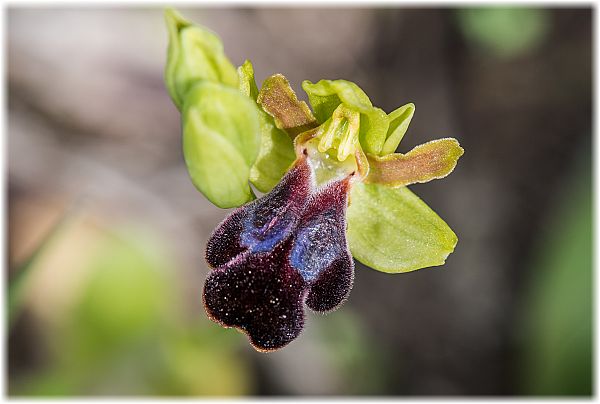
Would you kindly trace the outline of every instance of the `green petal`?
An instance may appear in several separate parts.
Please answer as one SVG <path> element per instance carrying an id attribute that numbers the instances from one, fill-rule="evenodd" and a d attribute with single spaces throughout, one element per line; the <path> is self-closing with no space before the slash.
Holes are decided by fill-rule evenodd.
<path id="1" fill-rule="evenodd" d="M 442 265 L 453 250 L 458 240 L 456 235 L 442 219 L 417 196 L 407 188 L 389 188 L 383 185 L 358 183 L 353 186 L 350 197 L 350 205 L 347 211 L 348 230 L 347 235 L 350 249 L 354 257 L 364 264 L 382 272 L 395 273 L 407 272 L 427 267 Z"/>
<path id="2" fill-rule="evenodd" d="M 166 9 L 165 18 L 169 33 L 169 41 L 167 62 L 165 72 L 165 82 L 170 95 L 177 107 L 181 109 L 187 92 L 197 81 L 206 80 L 221 83 L 234 87 L 238 87 L 238 76 L 235 68 L 224 54 L 222 42 L 217 35 L 203 28 L 193 25 L 173 9 Z"/>
<path id="3" fill-rule="evenodd" d="M 257 101 L 264 111 L 273 117 L 277 128 L 285 130 L 290 136 L 294 137 L 298 134 L 318 126 L 317 122 L 311 111 L 304 101 L 300 101 L 297 97 L 286 78 L 280 74 L 275 74 L 266 79 L 263 83 Z"/>
<path id="4" fill-rule="evenodd" d="M 270 191 L 281 179 L 295 159 L 295 155 L 293 143 L 289 135 L 275 126 L 273 118 L 263 111 L 260 111 L 260 121 L 261 141 L 260 152 L 250 172 L 250 180 L 255 187 L 261 192 L 266 193 Z"/>
<path id="5" fill-rule="evenodd" d="M 361 113 L 360 134 L 359 138 L 361 145 L 366 152 L 374 154 L 379 154 L 385 141 L 389 125 L 389 121 L 386 113 L 382 110 L 373 106 L 367 95 L 354 83 L 344 80 L 321 80 L 314 84 L 307 80 L 301 85 L 307 94 L 317 120 L 321 123 L 325 122 L 333 113 L 339 104 L 343 103 L 357 110 Z"/>
<path id="6" fill-rule="evenodd" d="M 400 142 L 404 136 L 415 112 L 415 107 L 413 103 L 409 103 L 395 110 L 388 115 L 389 121 L 389 125 L 387 137 L 380 153 L 380 155 L 386 155 L 395 152 Z"/>
<path id="7" fill-rule="evenodd" d="M 241 205 L 254 198 L 248 183 L 250 172 L 250 168 L 254 163 L 260 148 L 259 109 L 255 103 L 236 89 L 212 82 L 205 81 L 194 86 L 186 97 L 182 113 L 183 141 L 184 158 L 193 183 L 212 203 L 222 208 L 229 208 Z"/>
<path id="8" fill-rule="evenodd" d="M 252 64 L 249 60 L 245 60 L 245 62 L 239 67 L 238 67 L 239 89 L 241 93 L 249 97 L 256 102 L 258 95 L 258 89 L 255 80 L 254 72 Z"/>

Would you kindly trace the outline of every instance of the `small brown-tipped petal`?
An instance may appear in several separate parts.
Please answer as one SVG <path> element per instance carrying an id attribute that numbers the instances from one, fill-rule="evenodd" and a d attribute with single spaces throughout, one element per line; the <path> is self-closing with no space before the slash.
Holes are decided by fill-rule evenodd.
<path id="1" fill-rule="evenodd" d="M 399 187 L 417 183 L 423 183 L 435 179 L 443 178 L 452 172 L 464 151 L 455 138 L 445 138 L 431 141 L 427 143 L 417 146 L 406 154 L 396 153 L 380 157 L 371 155 L 367 156 L 369 163 L 369 173 L 365 181 L 367 183 L 377 183 L 393 187 Z"/>
<path id="2" fill-rule="evenodd" d="M 305 102 L 299 100 L 284 76 L 280 74 L 275 74 L 264 81 L 257 99 L 258 104 L 268 113 L 273 117 L 277 127 L 286 131 L 292 138 L 301 133 L 318 125 L 316 119 Z"/>

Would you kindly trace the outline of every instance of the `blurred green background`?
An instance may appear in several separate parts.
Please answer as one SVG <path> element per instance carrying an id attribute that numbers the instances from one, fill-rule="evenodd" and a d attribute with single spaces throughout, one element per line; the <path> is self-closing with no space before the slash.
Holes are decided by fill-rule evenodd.
<path id="1" fill-rule="evenodd" d="M 18 285 L 10 291 L 12 314 L 8 336 L 8 395 L 13 396 L 95 396 L 394 395 L 495 396 L 518 395 L 590 396 L 592 392 L 592 85 L 592 9 L 496 7 L 459 9 L 413 8 L 181 8 L 186 17 L 219 33 L 231 60 L 238 66 L 248 57 L 254 64 L 258 83 L 274 72 L 286 75 L 301 98 L 300 81 L 342 78 L 357 82 L 385 112 L 411 101 L 418 109 L 399 152 L 438 137 L 456 137 L 466 151 L 454 173 L 443 181 L 411 186 L 459 235 L 459 244 L 445 266 L 399 275 L 382 274 L 357 264 L 355 285 L 348 301 L 338 311 L 325 316 L 310 314 L 302 336 L 278 353 L 255 353 L 243 334 L 222 328 L 206 318 L 201 303 L 201 289 L 208 270 L 203 258 L 207 236 L 227 212 L 210 205 L 191 185 L 182 159 L 178 110 L 171 104 L 162 80 L 168 40 L 161 8 L 78 8 L 64 7 L 10 7 L 7 12 L 8 148 L 8 283 Z"/>

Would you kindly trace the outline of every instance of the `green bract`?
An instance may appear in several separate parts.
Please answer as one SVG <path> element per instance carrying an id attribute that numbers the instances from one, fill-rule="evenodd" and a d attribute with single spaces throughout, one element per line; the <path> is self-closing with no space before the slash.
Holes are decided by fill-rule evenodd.
<path id="1" fill-rule="evenodd" d="M 187 92 L 198 80 L 205 80 L 212 81 L 235 87 L 238 85 L 238 78 L 236 69 L 227 58 L 224 53 L 221 41 L 215 34 L 198 26 L 193 25 L 172 9 L 168 9 L 165 13 L 165 17 L 169 31 L 169 42 L 168 55 L 165 73 L 165 81 L 171 97 L 180 110 Z"/>
<path id="2" fill-rule="evenodd" d="M 182 117 L 184 157 L 192 182 L 213 204 L 222 208 L 240 207 L 254 198 L 250 185 L 265 193 L 272 190 L 303 153 L 310 159 L 317 188 L 331 179 L 351 175 L 350 202 L 347 212 L 347 238 L 353 256 L 368 266 L 384 272 L 399 273 L 442 264 L 457 244 L 457 236 L 440 217 L 405 186 L 447 176 L 453 170 L 464 151 L 455 138 L 437 139 L 416 147 L 406 154 L 395 153 L 414 115 L 415 107 L 411 102 L 388 114 L 376 107 L 357 84 L 344 80 L 321 80 L 314 84 L 307 80 L 302 83 L 312 109 L 299 100 L 285 77 L 279 74 L 269 76 L 258 90 L 252 65 L 248 60 L 236 70 L 224 54 L 222 44 L 216 35 L 187 21 L 173 10 L 166 10 L 166 19 L 169 31 L 169 46 L 165 79 L 168 90 Z"/>
<path id="3" fill-rule="evenodd" d="M 258 109 L 255 103 L 235 89 L 207 81 L 203 81 L 195 85 L 187 94 L 182 108 L 183 146 L 184 156 L 190 176 L 195 186 L 213 203 L 222 208 L 238 207 L 254 198 L 248 183 L 251 168 L 260 150 L 260 126 Z"/>

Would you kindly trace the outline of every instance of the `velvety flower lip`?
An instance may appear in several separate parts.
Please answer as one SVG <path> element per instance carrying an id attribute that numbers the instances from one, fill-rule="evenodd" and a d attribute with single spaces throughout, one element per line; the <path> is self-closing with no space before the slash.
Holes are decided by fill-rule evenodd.
<path id="1" fill-rule="evenodd" d="M 246 333 L 256 350 L 269 351 L 283 347 L 299 335 L 304 325 L 304 304 L 313 311 L 328 312 L 341 305 L 351 291 L 354 275 L 354 264 L 346 242 L 346 225 L 345 218 L 351 175 L 317 188 L 306 155 L 301 155 L 288 173 L 270 193 L 251 203 L 235 210 L 219 225 L 209 240 L 206 255 L 208 263 L 214 267 L 206 281 L 203 294 L 204 305 L 210 318 L 226 327 L 235 327 Z"/>

